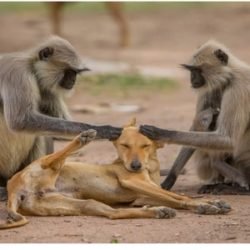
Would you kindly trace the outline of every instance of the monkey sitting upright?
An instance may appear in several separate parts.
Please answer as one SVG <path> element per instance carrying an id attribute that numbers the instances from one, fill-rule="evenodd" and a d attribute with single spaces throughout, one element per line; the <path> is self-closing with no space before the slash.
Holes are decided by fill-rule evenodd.
<path id="1" fill-rule="evenodd" d="M 204 161 L 200 162 L 196 162 L 204 173 L 208 170 L 207 174 L 216 178 L 221 175 L 226 179 L 238 184 L 243 190 L 249 190 L 250 180 L 250 129 L 249 125 L 250 119 L 250 66 L 236 58 L 225 46 L 214 41 L 209 41 L 200 47 L 193 55 L 189 66 L 191 69 L 191 79 L 192 87 L 196 89 L 199 96 L 207 93 L 208 95 L 213 91 L 222 91 L 221 106 L 220 113 L 217 120 L 215 131 L 209 131 L 203 132 L 191 131 L 187 132 L 162 129 L 153 126 L 145 125 L 140 127 L 140 132 L 152 139 L 172 144 L 177 144 L 209 153 L 209 161 Z M 225 153 L 234 157 L 229 160 L 224 160 Z"/>
<path id="2" fill-rule="evenodd" d="M 218 88 L 220 89 L 215 89 L 211 91 L 203 92 L 202 94 L 198 95 L 198 99 L 196 105 L 196 112 L 190 131 L 200 131 L 198 132 L 215 131 L 216 129 L 216 125 L 219 112 L 221 105 L 221 101 L 224 89 Z M 203 171 L 200 171 L 199 165 L 203 165 L 201 160 L 205 154 L 206 156 L 204 161 L 208 161 L 208 154 L 199 150 L 196 151 L 194 148 L 188 147 L 182 147 L 177 157 L 172 166 L 168 175 L 161 185 L 165 189 L 171 189 L 185 165 L 190 158 L 195 152 L 195 159 L 199 162 L 198 167 L 198 173 L 202 179 L 203 175 L 207 179 L 203 174 Z M 194 78 L 193 75 L 196 68 L 189 65 L 181 65 L 186 69 L 190 71 L 191 75 L 191 83 Z"/>
<path id="3" fill-rule="evenodd" d="M 119 137 L 122 129 L 109 126 L 95 126 L 78 122 L 69 121 L 69 114 L 63 99 L 63 94 L 73 88 L 75 84 L 76 78 L 79 73 L 87 70 L 82 64 L 81 60 L 76 51 L 68 41 L 58 37 L 52 37 L 43 43 L 28 51 L 3 55 L 0 60 L 0 133 L 1 137 L 0 148 L 0 180 L 2 185 L 19 170 L 44 154 L 48 153 L 48 141 L 46 137 L 56 136 L 67 137 L 73 137 L 85 130 L 94 128 L 97 132 L 97 139 L 115 139 Z M 0 188 L 0 199 L 4 199 L 6 195 L 4 188 Z"/>
<path id="4" fill-rule="evenodd" d="M 197 167 L 197 171 L 200 178 L 205 180 L 210 179 L 211 182 L 213 178 L 212 172 L 210 168 L 210 164 L 206 163 L 210 161 L 210 154 L 205 151 L 200 150 L 196 150 L 192 148 L 183 147 L 179 153 L 167 177 L 161 185 L 165 189 L 170 189 L 175 183 L 179 175 L 187 162 L 194 153 L 195 160 Z M 194 131 L 204 132 L 209 131 L 215 131 L 216 127 L 217 118 L 219 114 L 219 106 L 215 105 L 216 101 L 215 103 L 208 108 L 197 113 L 193 121 L 192 128 L 189 130 Z M 221 157 L 221 160 L 226 160 L 228 161 L 233 157 L 225 153 L 224 157 Z M 219 176 L 215 175 L 216 181 L 220 180 L 223 182 L 224 178 L 221 174 Z M 212 108 L 211 106 L 217 106 L 217 108 Z"/>

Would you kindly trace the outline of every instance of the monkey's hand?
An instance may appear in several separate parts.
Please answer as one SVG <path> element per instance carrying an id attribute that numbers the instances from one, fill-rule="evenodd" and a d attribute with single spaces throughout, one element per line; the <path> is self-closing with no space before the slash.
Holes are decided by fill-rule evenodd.
<path id="1" fill-rule="evenodd" d="M 96 139 L 103 139 L 114 140 L 119 139 L 117 138 L 121 135 L 122 129 L 123 128 L 119 128 L 108 125 L 103 125 L 105 126 L 94 126 L 94 128 L 93 129 L 97 131 Z"/>
<path id="2" fill-rule="evenodd" d="M 152 140 L 168 142 L 168 141 L 170 138 L 170 131 L 163 129 L 158 128 L 154 126 L 148 125 L 141 125 L 139 131 L 141 133 L 146 136 Z"/>

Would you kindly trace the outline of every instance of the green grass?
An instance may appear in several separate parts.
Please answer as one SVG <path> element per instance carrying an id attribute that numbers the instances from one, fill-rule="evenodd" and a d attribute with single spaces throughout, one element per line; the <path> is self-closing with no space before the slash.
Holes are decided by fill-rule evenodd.
<path id="1" fill-rule="evenodd" d="M 119 243 L 119 240 L 115 238 L 111 239 L 110 243 Z"/>
<path id="2" fill-rule="evenodd" d="M 177 87 L 177 83 L 174 80 L 162 77 L 148 77 L 142 76 L 136 73 L 131 74 L 102 74 L 86 76 L 79 78 L 79 84 L 81 88 L 93 95 L 99 95 L 104 93 L 107 94 L 112 95 L 127 96 L 132 94 L 141 92 L 142 93 L 148 92 L 150 93 L 153 91 L 162 92 L 169 91 Z"/>
<path id="3" fill-rule="evenodd" d="M 45 10 L 45 4 L 44 4 L 37 2 L 0 2 L 0 12 L 16 12 L 31 11 L 29 10 L 36 11 L 36 10 L 38 11 L 42 9 Z"/>
<path id="4" fill-rule="evenodd" d="M 133 11 L 147 11 L 160 9 L 165 8 L 185 8 L 204 7 L 216 5 L 220 3 L 198 2 L 126 2 L 124 4 L 126 11 L 130 12 Z M 0 2 L 0 12 L 9 12 L 32 11 L 37 11 L 46 10 L 46 4 L 41 2 Z M 106 11 L 104 2 L 86 2 L 82 3 L 78 2 L 73 4 L 67 4 L 65 8 L 67 11 L 88 12 L 102 12 Z"/>
<path id="5" fill-rule="evenodd" d="M 154 1 L 156 2 L 128 2 L 124 3 L 124 7 L 127 12 L 131 12 L 136 11 L 136 12 L 141 11 L 147 11 L 156 10 L 164 8 L 180 8 L 185 7 L 183 8 L 191 7 L 195 7 L 206 6 L 210 3 L 194 2 L 188 2 L 190 3 L 184 2 L 160 2 Z M 105 3 L 101 3 L 91 2 L 93 3 L 87 2 L 89 3 L 80 3 L 68 5 L 67 8 L 68 10 L 81 11 L 89 11 L 87 12 L 94 11 L 106 11 L 105 8 Z"/>

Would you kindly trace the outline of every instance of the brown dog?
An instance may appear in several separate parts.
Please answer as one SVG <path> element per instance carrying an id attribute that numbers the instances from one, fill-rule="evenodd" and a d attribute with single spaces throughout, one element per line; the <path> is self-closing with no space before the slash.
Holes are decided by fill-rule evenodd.
<path id="1" fill-rule="evenodd" d="M 5 224 L 0 225 L 0 229 L 10 228 L 26 224 L 29 221 L 21 214 L 45 216 L 74 215 L 87 215 L 104 216 L 112 219 L 127 218 L 170 218 L 175 216 L 175 211 L 169 207 L 180 209 L 190 209 L 202 214 L 222 214 L 230 211 L 230 206 L 221 201 L 196 200 L 161 189 L 159 185 L 160 178 L 159 169 L 159 164 L 156 153 L 157 148 L 161 146 L 139 133 L 134 121 L 123 129 L 122 134 L 114 144 L 118 152 L 118 158 L 114 163 L 106 165 L 98 165 L 75 162 L 65 162 L 66 157 L 77 150 L 90 141 L 95 137 L 95 131 L 91 130 L 86 131 L 77 137 L 67 146 L 63 149 L 57 152 L 39 159 L 11 178 L 8 183 L 8 205 L 7 205 L 9 221 Z M 109 204 L 130 203 L 137 206 L 152 205 L 161 207 L 125 208 L 113 209 Z"/>
<path id="2" fill-rule="evenodd" d="M 120 46 L 123 47 L 127 47 L 129 44 L 129 40 L 130 40 L 128 24 L 125 16 L 123 12 L 123 3 L 121 2 L 105 2 L 105 5 L 109 12 L 111 16 L 117 24 L 119 28 L 120 38 Z M 53 34 L 60 35 L 61 35 L 61 23 L 63 7 L 65 6 L 66 2 L 48 2 L 47 5 L 49 8 L 51 24 L 52 24 L 52 30 Z"/>

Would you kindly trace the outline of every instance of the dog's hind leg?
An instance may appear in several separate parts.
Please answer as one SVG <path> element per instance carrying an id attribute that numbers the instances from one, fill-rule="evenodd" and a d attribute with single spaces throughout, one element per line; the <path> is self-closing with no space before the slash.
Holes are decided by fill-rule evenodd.
<path id="1" fill-rule="evenodd" d="M 0 224 L 0 230 L 5 229 L 7 229 L 22 226 L 28 223 L 28 220 L 23 216 L 19 213 L 17 211 L 20 204 L 20 199 L 21 199 L 20 195 L 15 194 L 11 194 L 8 199 L 7 208 L 8 214 L 8 218 L 6 223 L 4 224 Z"/>
<path id="2" fill-rule="evenodd" d="M 94 139 L 96 135 L 96 131 L 91 129 L 83 132 L 71 141 L 66 147 L 61 150 L 54 153 L 46 156 L 41 159 L 41 167 L 45 169 L 50 168 L 56 171 L 59 171 L 65 160 L 68 156 L 76 151 Z"/>
<path id="3" fill-rule="evenodd" d="M 165 207 L 139 208 L 119 208 L 115 209 L 101 202 L 92 199 L 86 200 L 82 200 L 69 197 L 62 195 L 59 193 L 47 193 L 42 197 L 40 197 L 34 200 L 32 207 L 27 207 L 27 209 L 36 215 L 46 216 L 75 215 L 101 216 L 106 217 L 112 219 L 135 218 L 171 218 L 175 216 L 175 212 L 173 209 Z"/>

